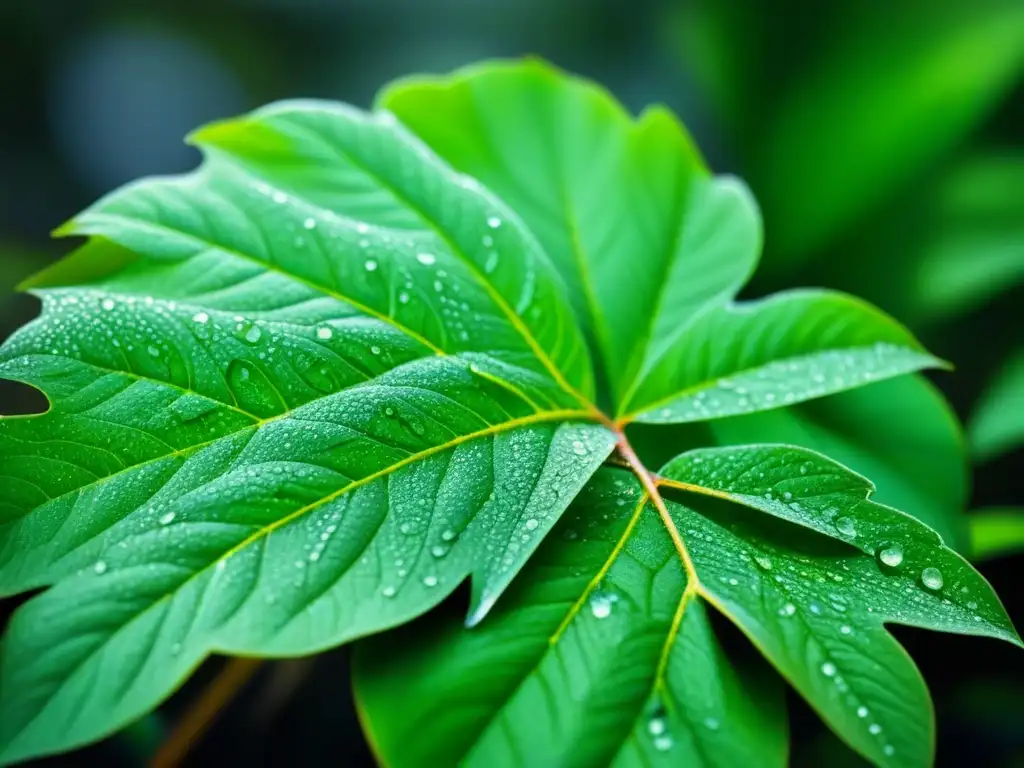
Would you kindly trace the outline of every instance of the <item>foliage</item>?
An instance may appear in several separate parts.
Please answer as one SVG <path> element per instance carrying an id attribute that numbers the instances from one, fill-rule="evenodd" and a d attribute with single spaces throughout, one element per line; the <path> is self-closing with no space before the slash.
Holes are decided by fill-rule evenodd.
<path id="1" fill-rule="evenodd" d="M 792 291 L 745 303 L 735 297 L 754 269 L 761 238 L 758 212 L 741 182 L 711 176 L 675 117 L 656 107 L 633 121 L 602 91 L 536 63 L 481 66 L 447 79 L 399 83 L 370 114 L 327 102 L 284 102 L 194 133 L 205 164 L 187 177 L 143 180 L 106 196 L 59 231 L 92 239 L 31 283 L 44 313 L 3 345 L 0 375 L 39 387 L 52 403 L 46 414 L 0 421 L 0 589 L 4 595 L 49 586 L 15 612 L 0 657 L 0 758 L 7 762 L 73 747 L 112 732 L 156 705 L 211 652 L 278 657 L 307 654 L 409 622 L 470 581 L 469 629 L 445 626 L 409 641 L 391 634 L 385 664 L 373 646 L 359 656 L 359 691 L 368 725 L 390 761 L 466 757 L 486 763 L 524 761 L 529 750 L 633 763 L 698 755 L 712 764 L 754 756 L 783 761 L 787 743 L 779 680 L 756 659 L 734 665 L 709 616 L 728 617 L 847 743 L 879 765 L 926 765 L 934 742 L 931 710 L 920 674 L 882 625 L 892 622 L 1019 641 L 991 587 L 924 522 L 868 498 L 874 487 L 857 473 L 811 449 L 826 443 L 886 469 L 908 500 L 924 465 L 854 449 L 859 429 L 897 430 L 870 401 L 898 382 L 858 388 L 938 364 L 898 323 L 858 299 L 828 291 Z M 810 401 L 838 392 L 876 419 L 854 426 Z M 945 533 L 958 525 L 939 503 L 910 510 Z M 729 445 L 762 429 L 787 435 L 789 444 Z M 691 449 L 699 423 L 711 421 L 712 446 Z M 651 456 L 676 452 L 655 475 Z M 409 727 L 427 717 L 438 738 Z M 918 403 L 932 395 L 908 378 Z"/>

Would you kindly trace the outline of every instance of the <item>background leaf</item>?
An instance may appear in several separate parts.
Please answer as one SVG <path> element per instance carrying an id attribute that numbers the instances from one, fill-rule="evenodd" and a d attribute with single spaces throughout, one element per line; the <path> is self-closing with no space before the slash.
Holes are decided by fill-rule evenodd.
<path id="1" fill-rule="evenodd" d="M 1024 353 L 1015 356 L 989 386 L 977 406 L 969 428 L 971 446 L 978 460 L 988 459 L 1024 444 Z"/>

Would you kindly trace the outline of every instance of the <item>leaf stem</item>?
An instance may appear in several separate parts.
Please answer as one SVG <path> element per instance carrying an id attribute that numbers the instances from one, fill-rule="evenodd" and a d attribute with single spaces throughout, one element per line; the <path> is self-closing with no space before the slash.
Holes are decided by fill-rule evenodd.
<path id="1" fill-rule="evenodd" d="M 696 588 L 700 583 L 693 561 L 677 527 L 667 508 L 658 488 L 658 483 L 653 475 L 645 466 L 636 454 L 623 431 L 615 429 L 618 439 L 617 445 L 619 453 L 639 480 L 656 508 L 675 547 L 683 563 L 689 581 Z"/>
<path id="2" fill-rule="evenodd" d="M 220 712 L 252 677 L 262 664 L 262 660 L 254 658 L 230 658 L 216 677 L 191 706 L 151 760 L 149 768 L 173 768 L 181 764 L 191 748 L 216 719 Z"/>

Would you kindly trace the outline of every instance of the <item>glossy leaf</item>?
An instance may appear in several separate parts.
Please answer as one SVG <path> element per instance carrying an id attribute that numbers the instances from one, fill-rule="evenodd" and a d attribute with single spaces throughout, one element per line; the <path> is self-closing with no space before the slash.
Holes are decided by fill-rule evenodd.
<path id="1" fill-rule="evenodd" d="M 621 469 L 601 470 L 502 602 L 493 623 L 469 632 L 444 624 L 395 631 L 388 644 L 364 643 L 357 658 L 357 690 L 369 734 L 384 762 L 398 766 L 430 763 L 688 765 L 785 764 L 785 753 L 778 748 L 778 700 L 760 699 L 771 690 L 754 686 L 730 701 L 730 676 L 721 677 L 721 650 L 705 622 L 709 607 L 728 616 L 851 746 L 879 765 L 925 765 L 931 758 L 933 726 L 925 685 L 908 657 L 883 628 L 888 621 L 1019 642 L 1000 603 L 982 577 L 925 526 L 906 515 L 865 499 L 872 489 L 868 481 L 816 453 L 782 445 L 693 450 L 669 462 L 660 473 L 672 525 L 667 527 L 639 484 Z M 762 720 L 753 723 L 742 700 L 751 698 Z M 702 661 L 686 663 L 686 653 L 698 647 Z"/>
<path id="2" fill-rule="evenodd" d="M 719 644 L 709 608 L 729 602 L 695 567 L 701 546 L 763 540 L 721 527 L 714 514 L 666 501 L 624 431 L 703 421 L 727 426 L 745 411 L 770 411 L 920 369 L 937 362 L 896 322 L 852 297 L 799 290 L 740 305 L 732 301 L 757 259 L 757 211 L 741 183 L 709 176 L 674 117 L 654 109 L 634 123 L 606 95 L 537 62 L 471 70 L 448 81 L 396 85 L 384 97 L 427 142 L 386 111 L 367 113 L 327 102 L 285 102 L 196 132 L 205 164 L 189 176 L 144 180 L 110 194 L 59 231 L 92 238 L 64 261 L 26 283 L 43 301 L 43 313 L 0 349 L 0 375 L 38 387 L 52 403 L 46 414 L 0 420 L 0 595 L 47 587 L 14 613 L 0 651 L 0 762 L 23 760 L 97 739 L 153 708 L 211 652 L 273 657 L 312 653 L 413 620 L 469 581 L 468 627 L 480 624 L 507 588 L 515 592 L 479 630 L 435 630 L 461 650 L 391 659 L 424 693 L 421 708 L 447 690 L 465 700 L 442 713 L 449 740 L 423 740 L 410 749 L 427 759 L 517 762 L 519 750 L 628 764 L 676 757 L 725 763 L 785 762 L 786 738 L 777 676 Z M 919 523 L 864 501 L 867 482 L 826 461 L 846 492 L 835 500 L 874 525 L 887 515 L 953 578 L 978 590 L 978 623 L 963 626 L 941 609 L 906 595 L 903 615 L 940 628 L 1015 638 L 988 587 Z M 845 721 L 842 708 L 818 701 L 785 640 L 755 632 L 756 643 L 856 748 L 885 764 L 891 756 Z M 927 753 L 927 702 L 919 679 L 904 671 L 893 691 L 915 710 L 891 741 L 912 756 Z M 783 458 L 777 484 L 800 481 L 799 449 L 775 447 L 745 453 Z M 521 744 L 487 719 L 500 710 L 502 721 L 530 716 L 534 741 Z M 505 126 L 478 169 L 471 162 L 486 136 L 471 118 Z M 463 672 L 496 657 L 502 663 L 477 691 Z M 559 533 L 547 535 L 594 473 L 598 476 Z M 892 642 L 865 619 L 865 654 Z M 480 113 L 465 114 L 464 87 L 480 88 Z M 709 475 L 700 494 L 725 494 Z M 541 732 L 532 714 L 551 704 Z M 814 508 L 821 487 L 800 490 Z M 696 520 L 690 557 L 686 517 Z M 407 119 L 429 107 L 430 122 Z"/>
<path id="3" fill-rule="evenodd" d="M 779 407 L 937 364 L 905 330 L 877 311 L 849 297 L 827 292 L 794 292 L 751 303 L 731 303 L 755 265 L 761 237 L 758 213 L 745 188 L 732 179 L 711 177 L 686 134 L 666 111 L 654 107 L 633 121 L 603 90 L 564 76 L 541 63 L 470 68 L 449 78 L 410 80 L 387 89 L 379 101 L 459 169 L 480 179 L 518 210 L 547 249 L 570 289 L 581 324 L 589 329 L 602 358 L 618 418 L 663 423 L 693 421 Z M 638 270 L 634 255 L 643 253 L 645 266 Z"/>
<path id="4" fill-rule="evenodd" d="M 368 737 L 383 763 L 400 768 L 406 765 L 744 765 L 785 766 L 787 753 L 786 722 L 781 683 L 760 665 L 748 659 L 743 667 L 725 655 L 709 625 L 708 608 L 686 588 L 687 577 L 672 542 L 639 486 L 622 470 L 602 470 L 565 516 L 484 625 L 469 632 L 450 620 L 413 625 L 358 646 L 355 687 Z"/>
<path id="5" fill-rule="evenodd" d="M 1009 361 L 981 397 L 969 426 L 969 434 L 972 448 L 978 460 L 987 460 L 1024 444 L 1024 354 L 1019 354 Z"/>
<path id="6" fill-rule="evenodd" d="M 53 406 L 45 416 L 0 421 L 5 473 L 0 536 L 0 584 L 6 594 L 59 582 L 17 613 L 7 633 L 0 670 L 0 753 L 6 761 L 82 743 L 123 725 L 157 703 L 209 652 L 305 654 L 422 614 L 471 573 L 479 619 L 615 442 L 605 427 L 577 422 L 593 416 L 567 381 L 589 390 L 587 353 L 561 295 L 560 282 L 531 236 L 497 199 L 453 173 L 388 120 L 320 104 L 286 104 L 202 132 L 209 159 L 193 177 L 144 181 L 107 197 L 64 229 L 103 237 L 138 253 L 136 261 L 99 239 L 65 273 L 90 274 L 105 255 L 126 267 L 83 286 L 40 288 L 44 314 L 3 346 L 2 374 L 44 389 Z M 503 263 L 492 269 L 478 247 L 482 232 L 495 239 Z M 330 169 L 335 179 L 325 200 L 315 174 Z M 275 166 L 274 152 L 293 152 L 293 166 Z"/>

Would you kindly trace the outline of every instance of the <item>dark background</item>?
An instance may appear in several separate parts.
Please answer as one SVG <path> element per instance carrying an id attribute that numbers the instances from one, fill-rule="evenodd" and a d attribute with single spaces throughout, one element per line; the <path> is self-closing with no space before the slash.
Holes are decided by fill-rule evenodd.
<path id="1" fill-rule="evenodd" d="M 605 84 L 633 111 L 654 100 L 680 113 L 715 171 L 739 173 L 750 182 L 765 212 L 767 245 L 763 268 L 749 293 L 796 285 L 822 285 L 860 293 L 910 324 L 932 350 L 956 363 L 958 372 L 934 377 L 962 419 L 968 420 L 982 391 L 1014 351 L 1024 349 L 1021 303 L 1024 293 L 1024 2 L 691 2 L 640 0 L 475 0 L 206 0 L 199 2 L 0 0 L 0 340 L 36 313 L 35 300 L 12 291 L 18 281 L 59 257 L 69 245 L 48 240 L 48 232 L 103 193 L 140 175 L 184 171 L 199 159 L 180 139 L 194 126 L 284 97 L 317 96 L 368 106 L 376 89 L 394 77 L 416 71 L 442 72 L 481 58 L 537 54 Z M 264 666 L 194 748 L 189 764 L 370 764 L 351 703 L 345 648 L 315 659 Z M 937 703 L 940 765 L 1024 766 L 1024 664 L 1019 651 L 989 641 L 896 630 L 923 669 Z M 157 713 L 102 745 L 44 763 L 55 765 L 142 765 L 219 667 L 213 660 Z M 1021 448 L 975 467 L 972 507 L 1024 505 Z M 858 764 L 792 696 L 794 765 Z M 1007 556 L 981 564 L 1020 628 L 1024 621 L 1021 556 Z M 30 412 L 42 406 L 35 392 L 1 383 L 0 413 Z M 982 179 L 980 195 L 955 194 L 974 167 L 995 171 Z"/>

